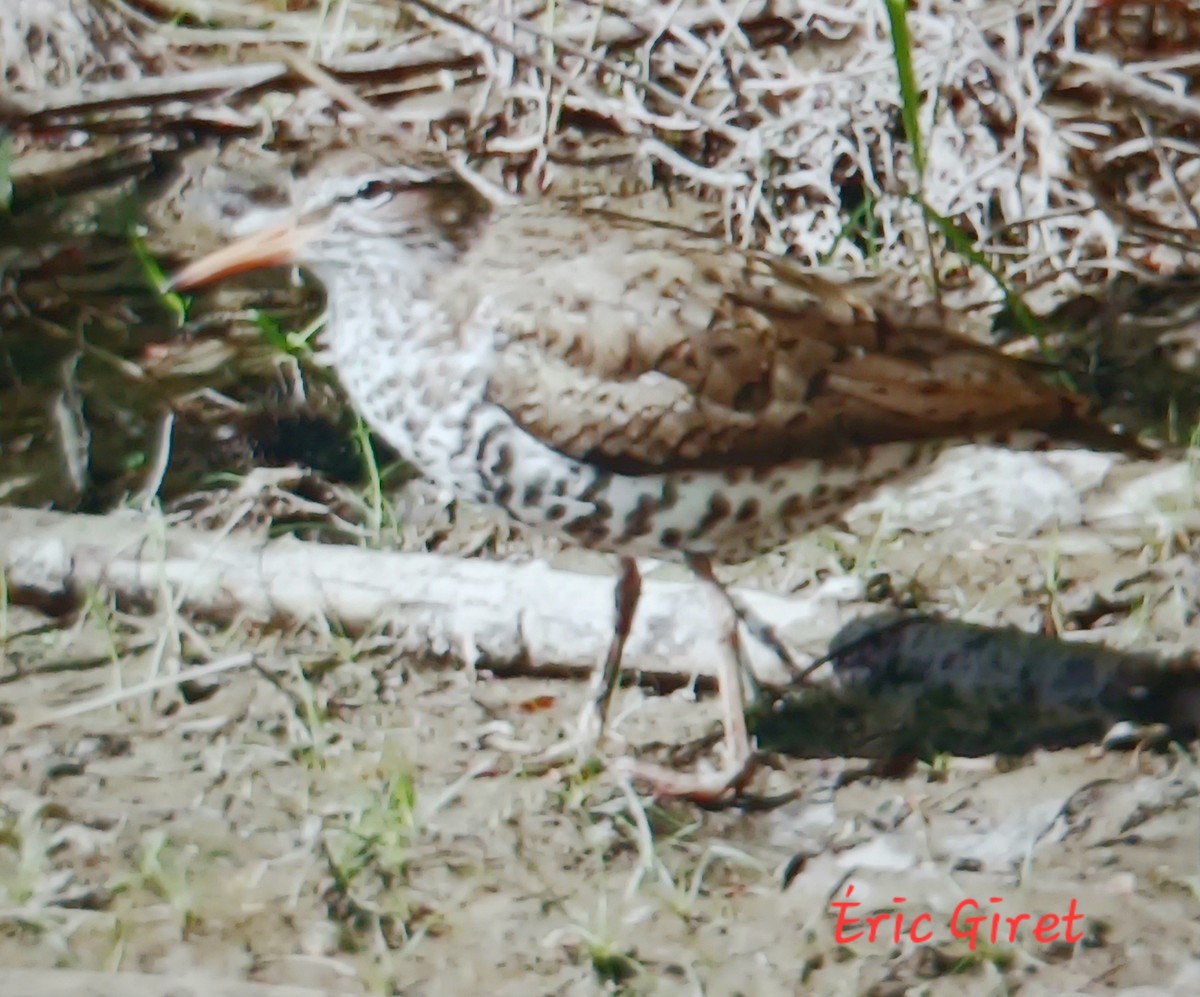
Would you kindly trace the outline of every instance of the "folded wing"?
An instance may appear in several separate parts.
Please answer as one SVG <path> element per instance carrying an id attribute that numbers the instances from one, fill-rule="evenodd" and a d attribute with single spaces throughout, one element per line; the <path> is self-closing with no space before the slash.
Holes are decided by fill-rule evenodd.
<path id="1" fill-rule="evenodd" d="M 489 254 L 487 267 L 463 267 L 464 274 L 490 274 L 486 284 L 442 288 L 443 300 L 465 304 L 489 298 L 505 337 L 489 392 L 523 428 L 560 452 L 619 473 L 635 474 L 692 467 L 758 466 L 889 442 L 1009 431 L 1079 426 L 1081 437 L 1106 438 L 1107 431 L 1086 420 L 1082 398 L 1048 384 L 1040 369 L 947 330 L 913 308 L 896 307 L 892 318 L 844 283 L 780 260 L 718 247 L 667 228 L 598 215 L 542 216 L 536 211 L 517 211 L 499 218 L 472 252 Z M 533 256 L 496 265 L 513 244 L 533 249 Z"/>

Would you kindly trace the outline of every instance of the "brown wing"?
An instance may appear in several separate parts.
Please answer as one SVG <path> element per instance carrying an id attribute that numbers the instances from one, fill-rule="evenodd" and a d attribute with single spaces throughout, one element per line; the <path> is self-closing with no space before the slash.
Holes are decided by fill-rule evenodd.
<path id="1" fill-rule="evenodd" d="M 523 209 L 501 216 L 469 253 L 460 277 L 441 286 L 439 297 L 465 314 L 484 294 L 491 298 L 505 336 L 489 395 L 529 432 L 565 454 L 626 474 L 687 467 L 752 466 L 886 442 L 1051 426 L 1082 417 L 1082 399 L 1048 385 L 1035 368 L 928 322 L 899 324 L 857 297 L 851 287 L 782 261 L 713 247 L 671 229 Z"/>

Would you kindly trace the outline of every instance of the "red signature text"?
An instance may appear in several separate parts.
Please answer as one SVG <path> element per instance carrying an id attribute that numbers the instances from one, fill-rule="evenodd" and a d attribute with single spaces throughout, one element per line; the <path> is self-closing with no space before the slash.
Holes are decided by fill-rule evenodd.
<path id="1" fill-rule="evenodd" d="M 948 920 L 948 931 L 953 938 L 965 939 L 972 952 L 981 941 L 992 944 L 1015 943 L 1022 929 L 1030 932 L 1037 943 L 1046 945 L 1062 941 L 1072 945 L 1084 937 L 1078 926 L 1084 915 L 1077 910 L 1077 901 L 1072 897 L 1065 914 L 1048 912 L 1037 915 L 1025 912 L 1005 916 L 998 913 L 981 913 L 979 901 L 968 898 L 958 902 Z M 853 911 L 863 905 L 853 899 L 854 885 L 847 884 L 844 898 L 832 900 L 830 906 L 836 910 L 835 939 L 838 944 L 848 944 L 857 941 L 925 944 L 934 938 L 934 919 L 930 913 L 921 913 L 910 917 L 898 909 L 856 915 Z M 908 901 L 906 897 L 896 896 L 891 901 L 898 907 Z M 1002 904 L 1003 897 L 988 897 L 988 905 Z"/>

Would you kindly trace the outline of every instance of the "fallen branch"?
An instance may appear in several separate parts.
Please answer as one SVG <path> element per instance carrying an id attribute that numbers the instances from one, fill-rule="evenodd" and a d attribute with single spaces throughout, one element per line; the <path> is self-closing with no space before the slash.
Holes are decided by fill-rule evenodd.
<path id="1" fill-rule="evenodd" d="M 10 599 L 60 607 L 74 603 L 84 591 L 104 589 L 127 601 L 150 604 L 169 597 L 194 614 L 226 621 L 241 618 L 281 622 L 327 620 L 350 634 L 379 630 L 394 634 L 397 652 L 509 674 L 584 675 L 601 657 L 611 636 L 615 577 L 554 570 L 543 562 L 486 561 L 420 553 L 399 553 L 281 539 L 266 541 L 236 536 L 224 537 L 138 515 L 87 516 L 0 507 L 0 558 Z M 696 583 L 650 580 L 643 584 L 642 599 L 625 654 L 625 667 L 645 678 L 675 683 L 714 672 L 720 645 L 710 594 Z M 740 589 L 737 596 L 783 635 L 818 648 L 846 621 L 850 610 L 829 594 L 787 598 Z M 751 661 L 762 682 L 783 684 L 788 676 L 772 652 L 748 640 Z"/>

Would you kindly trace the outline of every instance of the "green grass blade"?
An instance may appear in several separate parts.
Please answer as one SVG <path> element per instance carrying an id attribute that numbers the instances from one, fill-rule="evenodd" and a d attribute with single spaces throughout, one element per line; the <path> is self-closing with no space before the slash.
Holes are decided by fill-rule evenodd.
<path id="1" fill-rule="evenodd" d="M 913 67 L 911 39 L 908 31 L 906 18 L 907 0 L 885 0 L 891 31 L 894 57 L 897 69 L 901 100 L 901 115 L 915 168 L 919 176 L 924 176 L 925 159 L 919 119 L 920 96 Z"/>
<path id="2" fill-rule="evenodd" d="M 145 244 L 144 240 L 134 227 L 130 227 L 129 236 L 131 247 L 148 282 L 154 289 L 163 305 L 174 315 L 177 326 L 181 327 L 186 323 L 190 299 L 170 289 L 168 280 L 163 270 Z"/>
<path id="3" fill-rule="evenodd" d="M 865 192 L 863 201 L 854 210 L 839 231 L 829 249 L 818 256 L 818 263 L 822 265 L 829 264 L 842 241 L 856 237 L 866 245 L 868 258 L 878 262 L 878 227 L 875 214 L 875 201 L 869 192 Z"/>
<path id="4" fill-rule="evenodd" d="M 279 353 L 292 354 L 288 338 L 277 318 L 268 312 L 261 310 L 256 310 L 252 313 L 254 322 L 266 342 Z"/>

